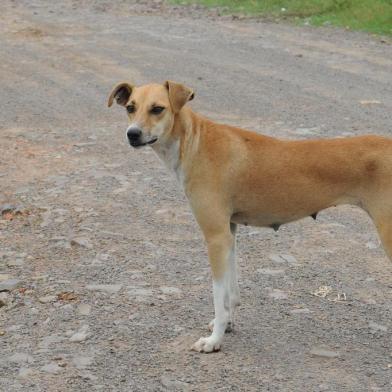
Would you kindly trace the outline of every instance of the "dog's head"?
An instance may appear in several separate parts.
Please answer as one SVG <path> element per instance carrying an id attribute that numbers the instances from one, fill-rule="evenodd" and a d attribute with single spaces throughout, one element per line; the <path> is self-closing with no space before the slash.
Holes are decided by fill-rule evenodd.
<path id="1" fill-rule="evenodd" d="M 136 148 L 156 143 L 170 133 L 173 127 L 175 117 L 187 102 L 193 99 L 195 93 L 186 86 L 170 81 L 166 81 L 163 85 L 153 84 L 137 87 L 127 83 L 121 83 L 115 86 L 110 95 L 108 101 L 108 106 L 111 107 L 114 101 L 126 109 L 130 122 L 126 132 L 130 145 Z"/>

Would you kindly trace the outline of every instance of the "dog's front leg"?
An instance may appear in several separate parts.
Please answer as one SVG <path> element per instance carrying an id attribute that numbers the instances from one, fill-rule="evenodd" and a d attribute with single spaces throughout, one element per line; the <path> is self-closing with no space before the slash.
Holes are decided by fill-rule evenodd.
<path id="1" fill-rule="evenodd" d="M 230 223 L 230 230 L 233 237 L 232 245 L 230 250 L 229 259 L 229 297 L 224 299 L 229 301 L 229 303 L 225 302 L 225 307 L 229 307 L 230 316 L 229 317 L 229 321 L 225 332 L 232 332 L 234 327 L 234 312 L 236 306 L 240 305 L 240 293 L 239 289 L 237 271 L 236 254 L 236 250 L 235 237 L 237 229 L 237 225 L 234 223 Z M 215 319 L 214 319 L 209 323 L 208 328 L 212 333 L 213 330 Z"/>
<path id="2" fill-rule="evenodd" d="M 234 237 L 228 226 L 227 229 L 219 233 L 210 234 L 205 232 L 208 248 L 209 258 L 213 276 L 213 290 L 215 315 L 212 333 L 209 337 L 200 338 L 192 347 L 193 350 L 207 353 L 219 350 L 230 318 L 230 288 L 231 284 L 230 277 L 230 268 L 229 261 L 234 241 Z"/>

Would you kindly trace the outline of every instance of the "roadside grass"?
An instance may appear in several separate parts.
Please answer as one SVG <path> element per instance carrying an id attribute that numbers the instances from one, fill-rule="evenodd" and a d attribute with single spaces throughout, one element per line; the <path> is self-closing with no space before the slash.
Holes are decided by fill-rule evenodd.
<path id="1" fill-rule="evenodd" d="M 310 24 L 318 26 L 327 25 L 333 25 L 355 30 L 361 30 L 378 34 L 392 35 L 392 0 L 170 0 L 178 4 L 193 4 L 198 3 L 208 7 L 220 7 L 224 13 L 228 13 L 241 14 L 249 16 L 263 16 L 275 19 L 286 19 L 293 20 L 301 24 Z"/>

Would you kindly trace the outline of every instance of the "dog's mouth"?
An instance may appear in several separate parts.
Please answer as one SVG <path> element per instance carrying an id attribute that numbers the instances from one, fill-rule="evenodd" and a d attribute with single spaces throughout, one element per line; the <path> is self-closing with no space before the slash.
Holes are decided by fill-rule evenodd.
<path id="1" fill-rule="evenodd" d="M 137 140 L 133 141 L 129 141 L 130 145 L 135 148 L 139 148 L 147 145 L 151 145 L 155 143 L 158 139 L 159 138 L 155 137 L 154 138 L 146 142 L 141 142 Z"/>

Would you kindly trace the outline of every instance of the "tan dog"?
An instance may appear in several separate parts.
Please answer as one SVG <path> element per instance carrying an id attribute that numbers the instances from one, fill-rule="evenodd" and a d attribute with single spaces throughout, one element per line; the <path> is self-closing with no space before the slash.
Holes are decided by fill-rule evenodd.
<path id="1" fill-rule="evenodd" d="M 354 204 L 364 209 L 374 221 L 385 249 L 391 258 L 392 252 L 392 140 L 375 136 L 366 136 L 340 139 L 295 141 L 280 140 L 230 126 L 215 123 L 195 113 L 184 105 L 194 97 L 193 91 L 183 85 L 168 81 L 163 84 L 151 84 L 139 87 L 124 83 L 117 85 L 109 96 L 108 106 L 115 101 L 126 108 L 131 123 L 127 130 L 127 137 L 133 148 L 149 145 L 175 174 L 182 185 L 207 243 L 209 259 L 212 271 L 215 318 L 210 324 L 213 333 L 208 337 L 199 339 L 191 348 L 200 352 L 219 351 L 225 331 L 233 322 L 234 307 L 239 304 L 239 290 L 236 273 L 235 254 L 235 236 L 237 224 L 277 228 L 282 224 L 315 214 L 323 209 L 340 204 Z"/>

